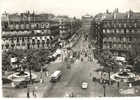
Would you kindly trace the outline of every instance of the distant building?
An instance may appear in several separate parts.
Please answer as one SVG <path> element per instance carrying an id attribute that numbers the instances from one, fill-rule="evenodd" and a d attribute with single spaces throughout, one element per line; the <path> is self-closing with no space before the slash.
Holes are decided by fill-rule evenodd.
<path id="1" fill-rule="evenodd" d="M 76 32 L 81 26 L 81 24 L 79 20 L 78 19 L 70 18 L 67 16 L 57 16 L 56 18 L 59 22 L 59 31 L 60 29 L 59 33 L 60 31 L 60 36 L 61 40 L 63 40 L 67 39 L 73 35 L 75 32 L 76 34 Z"/>
<path id="2" fill-rule="evenodd" d="M 3 50 L 14 49 L 37 49 L 44 48 L 55 47 L 57 46 L 59 42 L 58 41 L 61 37 L 61 36 L 65 36 L 63 34 L 61 35 L 61 29 L 60 27 L 63 26 L 64 30 L 62 30 L 64 32 L 65 29 L 66 31 L 66 33 L 69 34 L 68 32 L 72 32 L 77 27 L 72 27 L 77 24 L 72 24 L 77 21 L 73 21 L 67 24 L 59 23 L 61 22 L 57 20 L 53 14 L 39 14 L 31 13 L 28 11 L 29 12 L 17 14 L 19 13 L 11 14 L 4 13 L 1 19 L 2 20 L 1 25 L 2 23 L 2 48 Z M 70 22 L 67 20 L 66 18 L 66 22 Z"/>
<path id="3" fill-rule="evenodd" d="M 82 25 L 83 29 L 87 32 L 90 30 L 92 19 L 93 21 L 93 17 L 92 16 L 87 14 L 88 15 L 82 16 Z"/>
<path id="4" fill-rule="evenodd" d="M 6 13 L 2 15 L 2 48 L 3 50 L 10 49 L 26 49 L 49 48 L 47 47 L 51 44 L 49 43 L 54 43 L 58 41 L 57 40 L 59 36 L 59 23 L 53 20 L 49 19 L 48 18 L 49 15 L 47 14 L 38 14 L 27 12 L 28 13 L 14 14 L 8 14 Z"/>
<path id="5" fill-rule="evenodd" d="M 140 14 L 139 12 L 135 12 L 131 11 L 131 10 L 125 13 L 122 13 L 117 10 L 119 9 L 114 10 L 116 11 L 109 13 L 111 12 L 106 11 L 106 13 L 101 13 L 95 16 L 92 22 L 92 33 L 93 33 L 95 37 L 94 38 L 96 42 L 96 47 L 99 53 L 103 50 L 107 50 L 111 51 L 114 56 L 123 56 L 125 57 L 130 55 L 132 48 L 133 50 L 135 45 L 140 46 L 140 42 L 137 41 L 140 39 Z"/>

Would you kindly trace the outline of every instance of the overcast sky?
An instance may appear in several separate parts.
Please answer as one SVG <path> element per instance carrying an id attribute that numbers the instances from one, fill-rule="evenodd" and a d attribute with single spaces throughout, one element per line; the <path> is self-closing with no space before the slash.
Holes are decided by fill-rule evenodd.
<path id="1" fill-rule="evenodd" d="M 0 7 L 1 13 L 5 11 L 11 13 L 21 12 L 25 12 L 27 10 L 33 11 L 33 10 L 38 13 L 46 12 L 55 14 L 56 15 L 64 15 L 75 16 L 79 17 L 88 13 L 89 14 L 94 15 L 100 12 L 105 12 L 107 8 L 109 11 L 113 11 L 115 8 L 119 8 L 119 11 L 124 12 L 129 10 L 130 9 L 134 10 L 132 11 L 140 12 L 140 0 L 0 0 Z"/>

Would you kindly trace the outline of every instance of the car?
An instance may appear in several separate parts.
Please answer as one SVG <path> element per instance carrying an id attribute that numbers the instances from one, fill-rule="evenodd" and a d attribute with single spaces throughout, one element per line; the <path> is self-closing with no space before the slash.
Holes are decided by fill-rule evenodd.
<path id="1" fill-rule="evenodd" d="M 58 81 L 58 79 L 60 79 L 62 75 L 62 72 L 60 70 L 56 70 L 50 77 L 51 77 L 51 80 L 49 81 L 54 82 Z"/>
<path id="2" fill-rule="evenodd" d="M 73 92 L 69 93 L 66 93 L 64 97 L 74 97 L 74 96 Z"/>
<path id="3" fill-rule="evenodd" d="M 81 87 L 83 89 L 87 89 L 88 87 L 88 83 L 86 82 L 82 82 Z"/>

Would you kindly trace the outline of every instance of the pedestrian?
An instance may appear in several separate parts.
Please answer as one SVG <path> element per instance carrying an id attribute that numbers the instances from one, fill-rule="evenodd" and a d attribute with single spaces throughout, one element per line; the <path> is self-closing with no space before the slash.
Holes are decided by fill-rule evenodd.
<path id="1" fill-rule="evenodd" d="M 43 79 L 41 77 L 40 79 L 40 83 L 43 83 Z"/>
<path id="2" fill-rule="evenodd" d="M 119 89 L 120 85 L 119 82 L 117 82 L 117 86 Z"/>
<path id="3" fill-rule="evenodd" d="M 30 90 L 31 89 L 27 88 L 27 98 L 30 98 Z"/>
<path id="4" fill-rule="evenodd" d="M 37 91 L 38 87 L 35 87 L 35 91 L 34 89 L 35 93 L 34 97 L 37 97 Z"/>
<path id="5" fill-rule="evenodd" d="M 101 77 L 100 79 L 100 84 L 104 83 L 103 82 L 103 79 Z"/>
<path id="6" fill-rule="evenodd" d="M 49 75 L 49 71 L 47 69 L 46 74 L 47 78 Z"/>
<path id="7" fill-rule="evenodd" d="M 12 87 L 16 87 L 15 86 L 14 82 L 11 83 Z"/>
<path id="8" fill-rule="evenodd" d="M 35 88 L 33 86 L 32 94 L 35 98 Z"/>

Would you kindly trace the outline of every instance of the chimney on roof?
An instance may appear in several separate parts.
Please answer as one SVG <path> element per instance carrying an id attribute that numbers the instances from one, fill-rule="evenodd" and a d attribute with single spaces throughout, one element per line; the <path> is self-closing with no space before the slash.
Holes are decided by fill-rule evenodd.
<path id="1" fill-rule="evenodd" d="M 129 18 L 127 19 L 131 18 L 132 14 L 133 14 L 132 10 L 129 10 L 128 13 L 127 17 Z"/>
<path id="2" fill-rule="evenodd" d="M 107 8 L 106 13 L 107 14 L 109 14 L 109 10 Z"/>
<path id="3" fill-rule="evenodd" d="M 114 11 L 115 13 L 119 13 L 119 11 L 117 7 Z"/>
<path id="4" fill-rule="evenodd" d="M 117 17 L 117 13 L 119 13 L 119 12 L 118 8 L 116 8 L 113 13 L 113 18 L 116 19 Z"/>

